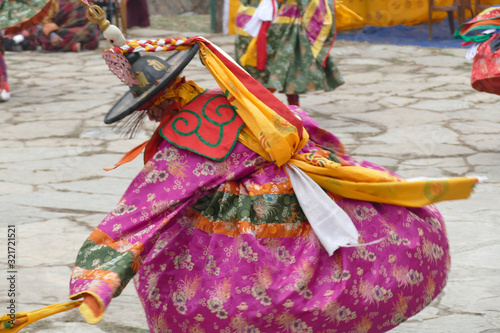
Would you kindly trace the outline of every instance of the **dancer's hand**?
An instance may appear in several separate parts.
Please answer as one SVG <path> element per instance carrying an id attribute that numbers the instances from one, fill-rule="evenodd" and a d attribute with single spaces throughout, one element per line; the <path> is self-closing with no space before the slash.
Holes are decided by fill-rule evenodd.
<path id="1" fill-rule="evenodd" d="M 63 38 L 56 33 L 52 33 L 50 37 L 50 41 L 53 46 L 56 47 L 61 47 L 63 42 Z"/>
<path id="2" fill-rule="evenodd" d="M 92 311 L 95 316 L 95 317 L 99 317 L 101 313 L 99 304 L 95 297 L 89 294 L 84 294 L 84 303 L 87 304 Z"/>
<path id="3" fill-rule="evenodd" d="M 102 318 L 104 311 L 98 301 L 93 295 L 86 293 L 83 294 L 84 298 L 83 302 L 80 306 L 79 309 L 81 313 L 85 319 L 89 324 L 95 324 L 99 322 Z"/>

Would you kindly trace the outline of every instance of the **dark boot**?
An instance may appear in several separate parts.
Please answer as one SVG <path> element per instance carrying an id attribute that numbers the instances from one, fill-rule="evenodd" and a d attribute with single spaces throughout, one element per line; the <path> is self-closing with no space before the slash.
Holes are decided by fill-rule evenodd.
<path id="1" fill-rule="evenodd" d="M 286 97 L 287 95 L 288 104 L 290 105 L 294 105 L 299 106 L 299 95 L 297 94 L 290 94 L 292 95 L 287 94 Z"/>

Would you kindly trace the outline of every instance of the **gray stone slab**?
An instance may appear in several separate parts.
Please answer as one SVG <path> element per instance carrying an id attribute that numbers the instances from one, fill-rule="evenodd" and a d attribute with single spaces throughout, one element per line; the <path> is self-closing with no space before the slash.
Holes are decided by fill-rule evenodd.
<path id="1" fill-rule="evenodd" d="M 92 214 L 76 216 L 74 218 L 80 225 L 84 225 L 86 226 L 92 230 L 97 227 L 102 220 L 106 217 L 108 213 L 95 213 L 97 214 Z"/>
<path id="2" fill-rule="evenodd" d="M 409 59 L 412 57 L 420 57 L 429 56 L 434 54 L 439 51 L 439 49 L 427 48 L 418 47 L 414 46 L 404 46 L 390 45 L 392 49 L 396 50 L 400 54 L 399 58 L 405 61 L 410 61 Z"/>
<path id="3" fill-rule="evenodd" d="M 363 101 L 368 102 L 368 101 L 372 102 L 373 101 L 373 97 L 369 95 L 365 94 L 361 95 L 356 95 L 351 89 L 347 88 L 347 85 L 343 85 L 336 89 L 334 92 L 330 93 L 326 93 L 324 94 L 329 94 L 332 99 L 332 101 L 339 100 L 346 100 L 350 102 L 356 101 L 357 102 Z"/>
<path id="4" fill-rule="evenodd" d="M 448 67 L 424 67 L 422 70 L 423 73 L 425 73 L 433 75 L 441 75 L 445 76 L 450 75 L 455 75 L 458 73 L 463 73 L 463 77 L 467 77 L 470 76 L 470 69 L 468 70 L 461 68 L 461 70 L 457 70 L 456 68 Z"/>
<path id="5" fill-rule="evenodd" d="M 328 104 L 316 105 L 314 107 L 313 112 L 323 115 L 330 115 L 333 113 L 339 113 L 344 115 L 348 115 L 352 113 L 360 113 L 377 109 L 381 106 L 375 104 L 361 101 L 354 101 L 349 102 L 348 100 L 339 100 L 337 101 L 332 101 Z"/>
<path id="6" fill-rule="evenodd" d="M 46 167 L 49 165 L 67 165 L 71 167 L 73 166 L 70 160 L 74 158 L 76 159 L 80 159 L 79 155 L 86 154 L 90 152 L 97 152 L 94 146 L 85 145 L 83 146 L 65 146 L 49 147 L 45 146 L 31 147 L 26 147 L 22 149 L 14 148 L 0 148 L 0 154 L 4 155 L 1 162 L 14 167 L 19 163 L 20 165 L 33 166 L 37 165 Z"/>
<path id="7" fill-rule="evenodd" d="M 463 100 L 470 101 L 475 104 L 478 104 L 477 107 L 481 107 L 481 103 L 482 104 L 486 107 L 490 107 L 494 105 L 490 104 L 491 103 L 500 102 L 500 96 L 495 94 L 490 94 L 470 89 L 472 90 L 465 96 L 463 96 Z"/>
<path id="8" fill-rule="evenodd" d="M 323 127 L 329 131 L 334 132 L 338 135 L 345 133 L 351 133 L 354 129 L 358 134 L 365 134 L 374 135 L 378 134 L 382 132 L 380 129 L 375 126 L 371 125 L 367 123 L 361 123 L 347 122 L 336 120 L 325 120 L 320 123 L 324 123 Z"/>
<path id="9" fill-rule="evenodd" d="M 384 67 L 379 68 L 377 71 L 384 74 L 387 77 L 389 77 L 396 73 L 414 73 L 420 70 L 421 66 L 412 63 L 406 64 L 402 65 L 396 65 Z"/>
<path id="10" fill-rule="evenodd" d="M 472 106 L 469 102 L 461 100 L 437 99 L 435 100 L 424 100 L 408 106 L 411 108 L 424 110 L 441 111 L 447 112 L 448 111 L 456 111 L 466 109 L 468 109 Z"/>
<path id="11" fill-rule="evenodd" d="M 8 124 L 4 124 L 0 125 L 0 139 L 17 139 L 24 140 L 42 138 L 53 136 L 71 136 L 73 132 L 77 129 L 79 124 L 71 120 L 50 120 L 46 121 L 38 121 L 35 123 L 24 123 L 16 125 Z"/>
<path id="12" fill-rule="evenodd" d="M 441 49 L 412 46 L 377 45 L 337 41 L 331 53 L 346 79 L 346 84 L 328 93 L 315 92 L 301 96 L 301 107 L 342 140 L 350 154 L 383 165 L 407 178 L 422 176 L 479 175 L 488 177 L 487 181 L 478 185 L 469 200 L 442 202 L 436 205 L 447 221 L 452 258 L 452 268 L 448 284 L 443 293 L 423 311 L 393 331 L 403 333 L 500 333 L 500 323 L 497 255 L 500 245 L 498 198 L 500 179 L 500 156 L 498 152 L 500 113 L 500 96 L 478 92 L 470 87 L 470 64 L 463 59 L 467 49 Z M 102 168 L 112 166 L 126 152 L 148 138 L 155 126 L 145 128 L 135 140 L 122 140 L 101 122 L 109 107 L 128 89 L 107 69 L 101 57 L 101 49 L 94 52 L 70 53 L 25 52 L 6 55 L 12 92 L 10 102 L 0 104 L 0 126 L 0 214 L 3 223 L 14 223 L 19 226 L 22 246 L 21 262 L 29 266 L 20 271 L 22 309 L 32 310 L 57 302 L 67 301 L 71 262 L 81 242 L 116 204 L 127 185 L 142 167 L 142 157 L 111 172 L 103 172 Z M 87 326 L 77 311 L 58 315 L 22 332 L 90 332 L 147 332 L 145 316 L 132 285 L 118 298 L 113 300 L 102 322 L 95 326 Z M 193 61 L 183 73 L 206 88 L 216 88 L 217 84 L 200 61 Z M 231 55 L 234 51 L 234 36 L 210 35 Z M 144 38 L 179 34 L 172 32 L 132 29 L 129 36 L 140 35 Z M 47 250 L 42 246 L 55 241 L 53 248 Z M 285 95 L 276 93 L 279 100 L 286 101 Z M 6 296 L 0 293 L 0 305 Z M 0 271 L 7 267 L 0 261 Z"/>
<path id="13" fill-rule="evenodd" d="M 469 266 L 461 269 L 469 270 L 470 275 L 465 278 L 455 280 L 452 273 L 448 283 L 450 287 L 446 292 L 446 297 L 444 297 L 440 305 L 451 310 L 452 312 L 478 316 L 482 313 L 490 313 L 497 310 L 500 299 L 497 295 L 499 290 L 497 284 L 494 283 L 495 278 L 500 272 L 500 270 L 493 268 L 488 271 L 486 270 L 482 271 L 473 266 Z M 459 281 L 464 288 L 461 292 L 455 287 Z M 491 324 L 486 321 L 483 325 L 484 328 L 491 328 Z M 481 332 L 481 330 L 476 330 L 480 327 L 476 327 L 474 332 Z"/>
<path id="14" fill-rule="evenodd" d="M 23 184 L 0 181 L 0 196 L 5 195 L 16 193 L 29 193 L 33 191 L 33 186 L 31 185 L 27 185 Z"/>
<path id="15" fill-rule="evenodd" d="M 122 154 L 95 154 L 88 156 L 84 156 L 86 150 L 82 150 L 82 155 L 71 155 L 69 154 L 65 157 L 42 160 L 36 160 L 21 162 L 14 164 L 8 164 L 3 167 L 4 169 L 0 175 L 6 181 L 14 179 L 21 184 L 48 184 L 66 182 L 75 180 L 104 177 L 119 177 L 128 176 L 137 174 L 143 166 L 142 157 L 139 157 L 134 161 L 109 172 L 104 171 L 103 168 L 113 167 L 121 158 Z"/>
<path id="16" fill-rule="evenodd" d="M 0 148 L 13 148 L 22 149 L 24 146 L 25 148 L 25 143 L 20 141 L 6 140 L 0 140 Z"/>
<path id="17" fill-rule="evenodd" d="M 92 326 L 75 323 L 68 323 L 54 322 L 50 324 L 46 324 L 51 328 L 37 330 L 36 332 L 41 333 L 51 333 L 55 332 L 62 333 L 104 333 L 107 331 L 104 331 L 95 326 Z M 26 329 L 27 333 L 32 332 L 36 331 L 27 331 L 30 329 Z"/>
<path id="18" fill-rule="evenodd" d="M 38 267 L 21 268 L 17 270 L 17 284 L 16 288 L 18 292 L 16 296 L 16 301 L 19 310 L 23 312 L 28 311 L 32 311 L 42 307 L 57 303 L 70 301 L 68 297 L 68 284 L 72 268 L 65 266 L 51 265 L 42 269 Z M 4 297 L 2 294 L 0 297 Z"/>
<path id="19" fill-rule="evenodd" d="M 481 134 L 473 134 L 471 135 L 464 135 L 463 137 L 467 145 L 473 146 L 475 150 L 481 151 L 500 152 L 500 146 L 497 140 L 493 137 L 487 135 Z M 491 131 L 490 126 L 487 126 L 486 131 Z M 495 126 L 495 124 L 492 125 Z"/>
<path id="20" fill-rule="evenodd" d="M 372 58 L 345 58 L 338 61 L 340 66 L 346 65 L 350 65 L 361 66 L 365 65 L 374 66 L 385 66 L 390 65 L 390 62 L 382 59 Z"/>
<path id="21" fill-rule="evenodd" d="M 397 171 L 407 178 L 419 177 L 425 174 L 429 177 L 460 177 L 468 175 L 471 175 L 472 169 L 466 162 L 466 160 L 462 158 L 456 158 L 450 157 L 448 158 L 435 159 L 429 158 L 423 158 L 415 160 L 412 159 L 404 161 L 398 165 Z"/>
<path id="22" fill-rule="evenodd" d="M 497 253 L 488 251 L 496 249 L 497 234 L 500 232 L 500 227 L 498 221 L 473 219 L 472 221 L 461 221 L 447 220 L 449 242 L 453 244 L 454 254 L 457 266 L 462 266 L 473 272 L 468 274 L 476 274 L 476 270 L 484 269 L 482 268 L 476 257 L 478 252 L 486 252 L 489 259 Z M 491 260 L 489 268 L 499 274 L 500 268 L 500 264 L 498 260 Z"/>
<path id="23" fill-rule="evenodd" d="M 491 326 L 486 318 L 481 317 L 474 314 L 457 314 L 439 313 L 439 315 L 428 317 L 424 315 L 420 316 L 416 316 L 397 328 L 391 331 L 391 333 L 481 333 L 488 332 L 485 330 L 491 328 Z"/>
<path id="24" fill-rule="evenodd" d="M 39 222 L 26 223 L 18 226 L 17 231 L 18 237 L 18 242 L 16 250 L 19 257 L 18 264 L 21 269 L 29 267 L 36 267 L 49 265 L 64 266 L 72 266 L 74 262 L 79 249 L 83 244 L 92 230 L 86 226 L 82 226 L 71 220 L 65 219 L 53 219 Z M 43 252 L 43 258 L 39 255 Z"/>
<path id="25" fill-rule="evenodd" d="M 464 77 L 460 76 L 460 81 L 463 83 L 457 84 L 450 77 L 448 82 L 442 80 L 442 78 L 436 79 L 437 80 L 435 81 L 447 83 L 440 85 L 436 86 L 435 90 L 438 91 L 454 91 L 466 93 L 471 93 L 469 92 L 475 91 L 471 88 L 469 80 L 468 82 Z"/>
<path id="26" fill-rule="evenodd" d="M 380 106 L 388 108 L 395 107 L 400 107 L 415 103 L 416 100 L 412 98 L 400 97 L 394 96 L 390 96 L 388 97 L 384 97 L 377 101 Z"/>
<path id="27" fill-rule="evenodd" d="M 382 73 L 378 72 L 367 72 L 369 73 L 364 73 L 348 74 L 343 76 L 346 83 L 349 84 L 360 84 L 373 83 L 381 81 L 384 77 Z"/>
<path id="28" fill-rule="evenodd" d="M 440 85 L 440 83 L 434 82 L 399 82 L 396 84 L 385 81 L 374 85 L 376 84 L 369 85 L 365 85 L 358 91 L 362 91 L 365 94 L 370 94 L 388 93 L 397 96 L 403 96 L 410 97 L 419 92 L 433 88 Z"/>
<path id="29" fill-rule="evenodd" d="M 59 137 L 51 137 L 49 138 L 42 138 L 34 140 L 28 140 L 23 142 L 24 146 L 29 147 L 38 147 L 43 150 L 44 149 L 55 149 L 57 146 L 57 150 L 61 151 L 62 150 L 64 151 L 68 149 L 78 149 L 80 153 L 84 153 L 88 151 L 98 152 L 103 148 L 100 148 L 108 142 L 106 140 L 90 139 L 89 138 L 83 139 L 79 138 Z"/>
<path id="30" fill-rule="evenodd" d="M 458 131 L 458 129 L 464 134 L 495 134 L 500 133 L 500 121 L 496 123 L 492 121 L 474 121 L 476 122 L 460 123 L 452 123 L 450 127 Z"/>
<path id="31" fill-rule="evenodd" d="M 367 122 L 378 123 L 389 128 L 395 128 L 403 119 L 416 125 L 441 123 L 449 117 L 446 114 L 424 110 L 420 110 L 416 111 L 410 108 L 390 107 L 392 108 L 386 108 L 380 111 L 367 112 L 357 115 L 356 118 Z M 389 98 L 385 97 L 377 102 L 383 104 L 386 102 L 395 101 L 399 98 L 401 103 L 394 102 L 393 104 L 408 104 L 416 100 L 405 98 L 395 97 Z"/>
<path id="32" fill-rule="evenodd" d="M 500 183 L 500 176 L 498 173 L 498 165 L 494 166 L 476 166 L 472 169 L 475 175 L 487 177 L 488 181 L 490 181 L 494 183 Z"/>
<path id="33" fill-rule="evenodd" d="M 414 169 L 397 168 L 395 171 L 399 175 L 405 179 L 416 179 L 414 178 L 420 179 L 421 177 L 442 178 L 446 178 L 450 176 L 445 170 L 439 168 L 429 169 L 414 168 Z"/>
<path id="34" fill-rule="evenodd" d="M 469 163 L 480 166 L 496 166 L 500 165 L 500 155 L 496 153 L 478 153 L 480 154 L 476 154 L 469 157 L 468 158 Z"/>
<path id="35" fill-rule="evenodd" d="M 468 61 L 464 58 L 446 55 L 437 55 L 433 56 L 414 57 L 410 59 L 417 64 L 423 65 L 427 67 L 450 67 L 452 68 L 466 65 Z"/>
<path id="36" fill-rule="evenodd" d="M 447 48 L 439 51 L 442 52 L 446 54 L 465 59 L 466 55 L 467 55 L 468 49 L 466 48 Z M 467 64 L 468 62 L 471 66 L 471 61 L 470 63 L 467 59 Z"/>
<path id="37" fill-rule="evenodd" d="M 327 107 L 331 105 L 332 100 L 330 96 L 326 94 L 322 95 L 314 95 L 310 94 L 300 98 L 301 102 L 301 103 L 305 103 L 306 106 L 307 104 L 309 108 L 314 108 L 315 110 L 317 105 L 324 105 Z"/>
<path id="38" fill-rule="evenodd" d="M 352 57 L 359 57 L 365 52 L 366 48 L 370 47 L 370 44 L 366 43 L 346 43 L 340 40 L 336 42 L 335 47 L 331 50 L 330 54 L 335 57 L 343 58 L 351 56 Z"/>
<path id="39" fill-rule="evenodd" d="M 28 202 L 20 203 L 8 203 L 3 200 L 4 196 L 0 196 L 0 216 L 2 216 L 2 225 L 7 225 L 11 224 L 20 225 L 28 223 L 41 222 L 51 219 L 66 218 L 71 214 L 66 211 L 58 210 L 51 207 L 47 208 L 43 208 L 30 206 Z"/>
<path id="40" fill-rule="evenodd" d="M 363 145 L 351 151 L 352 155 L 381 154 L 386 155 L 394 158 L 401 157 L 413 158 L 417 157 L 438 156 L 445 157 L 463 154 L 470 154 L 474 152 L 471 149 L 455 145 L 444 144 L 436 143 L 431 141 L 424 143 L 403 138 L 401 141 L 393 140 L 388 144 L 375 144 L 363 143 Z M 404 153 L 401 153 L 402 146 L 405 146 Z M 391 137 L 391 135 L 387 135 L 387 139 Z"/>
<path id="41" fill-rule="evenodd" d="M 403 61 L 405 61 L 401 59 L 401 54 L 399 49 L 394 47 L 393 45 L 375 44 L 370 44 L 365 48 L 364 52 L 365 52 L 370 55 L 371 58 L 376 58 L 396 60 Z"/>
<path id="42" fill-rule="evenodd" d="M 465 159 L 461 157 L 453 157 L 451 158 L 429 158 L 411 159 L 407 159 L 401 162 L 399 165 L 401 169 L 408 168 L 424 168 L 422 167 L 431 168 L 441 168 L 458 167 L 467 166 L 467 163 Z"/>
<path id="43" fill-rule="evenodd" d="M 79 192 L 66 192 L 62 191 L 58 192 L 50 191 L 45 192 L 37 192 L 17 194 L 13 194 L 1 196 L 1 201 L 5 204 L 13 204 L 19 202 L 23 202 L 28 205 L 44 209 L 49 209 L 62 212 L 69 212 L 75 214 L 84 214 L 100 212 L 101 213 L 106 213 L 112 210 L 116 205 L 119 199 L 116 195 Z"/>
<path id="44" fill-rule="evenodd" d="M 130 184 L 131 180 L 127 179 L 112 177 L 105 177 L 97 179 L 61 183 L 48 185 L 52 188 L 58 191 L 67 192 L 80 192 L 92 194 L 107 194 L 114 195 L 118 198 L 123 194 Z"/>
<path id="45" fill-rule="evenodd" d="M 413 97 L 417 98 L 428 99 L 441 99 L 445 98 L 462 97 L 463 94 L 461 92 L 453 91 L 441 91 L 427 90 L 429 91 L 424 91 L 414 94 L 415 95 Z M 468 99 L 464 98 L 463 99 L 467 101 L 467 100 Z"/>
<path id="46" fill-rule="evenodd" d="M 418 125 L 418 124 L 409 128 L 402 128 L 388 129 L 386 133 L 376 136 L 362 139 L 364 146 L 357 148 L 355 154 L 366 154 L 367 151 L 374 149 L 378 152 L 384 151 L 398 153 L 405 152 L 405 155 L 426 156 L 450 156 L 462 154 L 471 154 L 475 152 L 469 148 L 462 146 L 459 141 L 459 135 L 452 131 L 434 124 L 428 124 Z M 370 142 L 382 144 L 373 146 Z"/>

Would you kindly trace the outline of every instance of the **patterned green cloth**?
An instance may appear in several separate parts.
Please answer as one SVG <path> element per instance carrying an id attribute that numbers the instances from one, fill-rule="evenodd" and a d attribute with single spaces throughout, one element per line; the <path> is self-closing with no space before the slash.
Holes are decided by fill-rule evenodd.
<path id="1" fill-rule="evenodd" d="M 51 0 L 0 0 L 0 29 L 4 29 L 15 26 L 23 22 L 28 21 L 41 11 Z"/>
<path id="2" fill-rule="evenodd" d="M 301 19 L 297 19 L 295 24 L 289 24 L 273 23 L 267 32 L 267 61 L 265 70 L 261 71 L 251 66 L 244 66 L 245 70 L 267 88 L 272 89 L 288 94 L 300 94 L 320 90 L 330 91 L 343 84 L 344 80 L 333 60 L 328 56 L 325 67 L 322 66 L 323 57 L 314 58 L 306 31 Z M 311 1 L 303 0 L 294 2 L 291 6 L 292 0 L 279 3 L 278 13 L 282 12 L 283 7 L 288 6 L 287 10 L 289 14 L 292 6 L 296 7 L 298 15 L 302 16 Z M 239 59 L 246 51 L 252 37 L 244 36 L 237 34 L 235 44 L 236 59 L 239 64 Z M 242 5 L 255 7 L 259 5 L 259 0 L 241 0 Z M 244 17 L 238 17 L 238 22 L 245 22 Z M 327 49 L 320 54 L 326 54 L 329 50 L 329 45 L 324 48 Z M 329 1 L 331 7 L 333 12 L 333 4 Z"/>

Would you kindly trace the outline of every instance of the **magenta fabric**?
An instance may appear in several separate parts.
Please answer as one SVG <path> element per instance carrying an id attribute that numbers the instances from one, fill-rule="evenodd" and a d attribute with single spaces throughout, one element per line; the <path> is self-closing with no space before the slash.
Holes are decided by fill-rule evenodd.
<path id="1" fill-rule="evenodd" d="M 324 2 L 320 1 L 316 10 L 314 14 L 311 18 L 307 25 L 307 36 L 313 46 L 317 39 L 320 34 L 325 20 L 324 18 L 327 12 L 327 8 L 325 6 Z"/>
<path id="2" fill-rule="evenodd" d="M 371 245 L 340 248 L 330 257 L 319 242 L 296 202 L 289 180 L 284 170 L 269 163 L 239 142 L 226 160 L 216 162 L 191 152 L 177 148 L 164 141 L 155 155 L 132 182 L 116 209 L 103 220 L 81 250 L 71 279 L 71 294 L 90 290 L 101 297 L 106 305 L 119 293 L 136 271 L 134 283 L 143 304 L 151 332 L 385 332 L 419 312 L 435 298 L 445 286 L 450 263 L 445 227 L 442 217 L 434 206 L 410 208 L 345 199 L 331 195 L 352 220 L 359 232 L 363 243 L 379 241 Z M 340 159 L 343 163 L 377 169 L 384 169 L 367 161 L 357 160 L 341 153 L 341 143 L 334 135 L 322 129 L 300 109 L 291 107 L 302 119 L 311 139 L 301 152 L 327 148 L 337 153 L 331 158 Z"/>
<path id="3" fill-rule="evenodd" d="M 295 4 L 288 4 L 288 3 L 284 5 L 280 11 L 279 15 L 280 17 L 297 18 L 301 18 L 302 16 L 298 6 Z"/>
<path id="4" fill-rule="evenodd" d="M 127 28 L 131 28 L 136 26 L 141 27 L 149 27 L 150 23 L 148 5 L 146 0 L 127 0 Z"/>
<path id="5" fill-rule="evenodd" d="M 0 82 L 6 82 L 8 77 L 7 76 L 7 69 L 3 54 L 0 54 Z"/>
<path id="6" fill-rule="evenodd" d="M 243 29 L 248 22 L 250 20 L 252 16 L 250 15 L 240 14 L 236 17 L 236 21 L 235 26 L 239 28 Z"/>
<path id="7" fill-rule="evenodd" d="M 5 61 L 3 57 L 4 55 L 5 49 L 3 41 L 2 35 L 0 32 L 0 82 L 7 81 L 7 69 Z M 1 0 L 0 2 L 1 4 Z"/>

